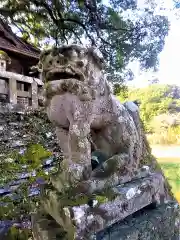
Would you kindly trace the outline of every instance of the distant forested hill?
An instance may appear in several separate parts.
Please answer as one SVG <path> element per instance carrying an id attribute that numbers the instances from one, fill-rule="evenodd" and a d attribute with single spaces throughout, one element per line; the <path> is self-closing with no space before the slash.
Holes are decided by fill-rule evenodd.
<path id="1" fill-rule="evenodd" d="M 140 103 L 140 114 L 147 132 L 147 133 L 151 134 L 155 133 L 159 134 L 163 134 L 165 139 L 169 133 L 169 135 L 173 134 L 175 136 L 166 143 L 176 142 L 180 141 L 180 87 L 175 85 L 153 84 L 145 88 L 137 88 L 129 89 L 128 92 L 120 91 L 116 94 L 119 100 L 122 102 L 129 100 L 138 100 Z"/>

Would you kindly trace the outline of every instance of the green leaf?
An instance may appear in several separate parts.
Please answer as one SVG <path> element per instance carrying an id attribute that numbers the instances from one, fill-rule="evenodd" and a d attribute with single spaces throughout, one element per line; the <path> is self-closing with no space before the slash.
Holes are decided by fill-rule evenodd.
<path id="1" fill-rule="evenodd" d="M 84 0 L 78 0 L 78 4 L 80 8 L 83 8 L 84 6 Z"/>

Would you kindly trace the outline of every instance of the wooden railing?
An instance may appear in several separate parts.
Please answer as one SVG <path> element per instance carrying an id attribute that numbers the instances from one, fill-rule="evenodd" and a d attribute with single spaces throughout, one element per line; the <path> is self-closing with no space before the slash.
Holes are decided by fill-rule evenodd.
<path id="1" fill-rule="evenodd" d="M 17 98 L 20 97 L 24 98 L 31 99 L 32 107 L 33 108 L 37 108 L 38 106 L 38 98 L 39 100 L 42 96 L 38 93 L 38 88 L 43 86 L 43 82 L 40 79 L 32 77 L 26 76 L 19 74 L 11 72 L 5 71 L 0 71 L 0 77 L 1 81 L 0 90 L 0 94 L 6 94 L 8 95 L 7 99 L 9 99 L 8 102 L 13 104 L 17 104 Z M 30 86 L 28 90 L 29 91 L 19 90 L 17 87 L 17 82 L 28 83 Z M 4 80 L 4 84 L 3 86 L 3 82 Z"/>

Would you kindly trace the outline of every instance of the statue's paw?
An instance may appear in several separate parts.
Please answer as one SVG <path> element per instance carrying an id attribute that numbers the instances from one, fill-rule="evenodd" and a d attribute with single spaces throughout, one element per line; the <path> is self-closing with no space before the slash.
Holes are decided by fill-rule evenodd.
<path id="1" fill-rule="evenodd" d="M 88 194 L 89 190 L 88 192 L 89 188 L 89 181 L 82 181 L 84 182 L 80 182 L 73 188 L 72 192 L 74 192 L 72 193 L 76 195 L 77 194 Z"/>
<path id="2" fill-rule="evenodd" d="M 117 171 L 118 161 L 112 157 L 113 158 L 110 158 L 101 164 L 95 169 L 94 170 L 92 173 L 92 177 L 102 179 L 109 177 L 114 173 Z"/>

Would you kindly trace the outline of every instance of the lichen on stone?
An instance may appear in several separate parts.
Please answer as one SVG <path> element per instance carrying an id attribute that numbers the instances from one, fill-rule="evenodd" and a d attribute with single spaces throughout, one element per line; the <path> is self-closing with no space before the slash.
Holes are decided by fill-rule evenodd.
<path id="1" fill-rule="evenodd" d="M 139 109 L 134 104 L 129 102 L 122 104 L 113 96 L 111 90 L 102 70 L 103 65 L 102 60 L 91 49 L 73 45 L 71 46 L 63 46 L 42 53 L 39 64 L 41 66 L 45 84 L 46 110 L 49 121 L 55 126 L 58 140 L 64 156 L 64 158 L 60 165 L 59 171 L 51 177 L 49 184 L 51 187 L 43 197 L 42 200 L 43 211 L 58 223 L 63 232 L 69 233 L 69 239 L 85 239 L 94 234 L 93 229 L 100 229 L 106 224 L 111 223 L 126 215 L 131 205 L 135 204 L 136 208 L 140 208 L 135 200 L 137 198 L 141 198 L 143 206 L 159 199 L 172 199 L 171 193 L 164 183 L 164 178 L 161 171 L 156 175 L 157 169 L 157 165 L 147 141 L 139 114 Z M 97 161 L 92 170 L 92 164 L 95 154 L 92 160 L 92 153 L 98 151 L 103 154 L 97 156 Z M 40 224 L 34 224 L 33 231 L 38 231 Z M 38 240 L 42 240 L 44 230 L 40 231 Z M 73 233 L 68 228 L 75 229 Z M 137 188 L 136 184 L 140 184 L 140 188 Z M 118 191 L 120 187 L 124 192 Z M 78 214 L 76 210 L 80 211 L 82 214 Z M 127 189 L 122 184 L 128 185 Z M 113 210 L 110 214 L 110 206 Z M 146 183 L 144 188 L 142 182 Z M 131 212 L 135 211 L 132 207 Z M 119 213 L 117 210 L 119 205 Z"/>

